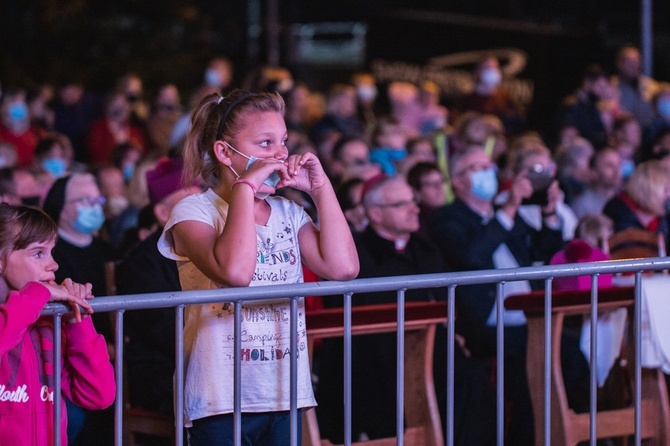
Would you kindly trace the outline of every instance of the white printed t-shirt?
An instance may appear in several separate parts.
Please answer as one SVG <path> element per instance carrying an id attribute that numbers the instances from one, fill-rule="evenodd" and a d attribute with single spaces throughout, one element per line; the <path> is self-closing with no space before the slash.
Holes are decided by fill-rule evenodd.
<path id="1" fill-rule="evenodd" d="M 233 412 L 234 307 L 232 303 L 213 303 L 185 307 L 184 346 L 185 350 L 185 423 L 188 428 L 195 419 Z M 269 300 L 244 304 L 241 331 L 242 412 L 259 412 L 290 410 L 290 300 Z M 303 283 L 303 275 L 297 236 L 300 228 L 311 220 L 302 207 L 282 197 L 270 197 L 265 200 L 272 206 L 268 225 L 256 225 L 257 237 L 256 267 L 250 286 Z M 214 227 L 218 234 L 223 231 L 229 205 L 211 189 L 205 192 L 186 197 L 174 207 L 158 243 L 159 251 L 166 257 L 177 261 L 183 291 L 221 288 L 198 270 L 188 258 L 176 255 L 170 228 L 181 221 L 199 221 Z M 316 406 L 311 383 L 307 350 L 304 297 L 298 303 L 298 408 Z"/>

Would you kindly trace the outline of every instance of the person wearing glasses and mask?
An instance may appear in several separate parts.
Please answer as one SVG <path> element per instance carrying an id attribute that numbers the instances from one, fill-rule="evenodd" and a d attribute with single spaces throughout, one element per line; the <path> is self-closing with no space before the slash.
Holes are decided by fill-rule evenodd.
<path id="1" fill-rule="evenodd" d="M 88 173 L 74 173 L 56 180 L 48 192 L 43 204 L 43 209 L 58 225 L 58 238 L 52 254 L 59 267 L 55 274 L 57 283 L 68 277 L 78 283 L 92 283 L 92 294 L 97 297 L 107 295 L 105 276 L 105 263 L 112 260 L 111 250 L 108 244 L 97 236 L 97 232 L 103 225 L 105 218 L 103 209 L 104 201 L 94 176 Z M 103 411 L 85 411 L 68 402 L 68 437 L 74 440 L 77 426 L 82 430 L 78 433 L 83 442 L 96 438 L 113 438 L 113 408 Z M 97 313 L 92 315 L 94 324 L 100 333 L 111 343 L 114 338 L 109 313 Z"/>
<path id="2" fill-rule="evenodd" d="M 537 261 L 548 262 L 553 254 L 562 248 L 561 230 L 556 225 L 557 215 L 547 215 L 539 229 L 535 229 L 523 220 L 518 212 L 523 200 L 531 197 L 533 190 L 531 182 L 523 173 L 513 178 L 505 201 L 498 206 L 493 203 L 498 190 L 497 173 L 494 164 L 482 148 L 469 148 L 455 155 L 450 164 L 451 185 L 455 195 L 455 201 L 434 211 L 431 227 L 431 237 L 441 252 L 449 268 L 459 271 L 466 271 L 529 266 Z M 510 408 L 506 444 L 524 445 L 533 443 L 532 411 L 526 376 L 525 364 L 527 331 L 525 317 L 522 311 L 505 311 L 503 319 L 505 335 L 505 396 Z M 494 358 L 496 351 L 496 283 L 457 287 L 456 304 L 456 331 L 465 337 L 468 349 L 478 358 Z M 530 292 L 534 286 L 525 281 L 505 283 L 505 294 Z M 544 207 L 547 212 L 554 210 L 555 202 L 551 202 Z"/>

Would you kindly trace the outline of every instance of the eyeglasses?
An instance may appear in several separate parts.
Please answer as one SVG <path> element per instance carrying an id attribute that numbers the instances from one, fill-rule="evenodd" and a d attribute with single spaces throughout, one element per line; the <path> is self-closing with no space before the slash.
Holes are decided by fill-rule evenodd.
<path id="1" fill-rule="evenodd" d="M 475 164 L 468 166 L 459 172 L 454 174 L 455 177 L 470 173 L 472 172 L 484 170 L 491 168 L 495 168 L 493 169 L 497 171 L 497 167 L 493 164 L 489 163 L 485 164 Z"/>
<path id="2" fill-rule="evenodd" d="M 90 197 L 84 196 L 77 198 L 71 199 L 66 202 L 66 204 L 76 203 L 77 204 L 89 206 L 93 206 L 97 204 L 103 205 L 106 203 L 106 199 L 102 196 L 98 197 Z"/>
<path id="3" fill-rule="evenodd" d="M 371 205 L 382 208 L 390 208 L 395 209 L 406 208 L 412 206 L 417 206 L 418 202 L 416 198 L 409 200 L 405 200 L 389 203 L 375 204 Z"/>

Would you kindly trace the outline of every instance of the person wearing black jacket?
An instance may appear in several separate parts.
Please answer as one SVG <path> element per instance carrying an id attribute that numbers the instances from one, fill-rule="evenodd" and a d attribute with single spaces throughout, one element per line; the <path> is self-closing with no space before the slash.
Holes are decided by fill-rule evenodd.
<path id="1" fill-rule="evenodd" d="M 410 186 L 402 177 L 381 175 L 365 182 L 363 200 L 370 225 L 355 238 L 360 265 L 359 278 L 367 278 L 436 273 L 445 272 L 446 267 L 439 253 L 432 244 L 419 235 L 419 209 Z M 353 440 L 395 437 L 396 333 L 356 336 L 353 341 L 352 354 L 353 401 L 352 428 Z M 495 422 L 493 393 L 483 369 L 469 360 L 461 349 L 456 348 L 454 368 L 456 393 L 454 411 L 455 445 L 490 444 L 495 438 Z M 342 405 L 342 340 L 327 340 L 317 353 L 319 381 L 316 394 L 319 404 L 317 411 L 322 437 L 338 443 L 343 442 Z M 444 420 L 446 413 L 446 327 L 438 326 L 435 337 L 434 360 L 434 379 L 438 403 Z M 397 302 L 396 292 L 372 292 L 353 295 L 353 305 L 370 305 Z M 405 292 L 405 302 L 446 300 L 446 289 L 410 289 Z M 341 304 L 339 299 L 326 299 L 326 305 Z"/>
<path id="2" fill-rule="evenodd" d="M 543 220 L 541 229 L 537 230 L 528 225 L 517 213 L 524 198 L 529 198 L 533 192 L 532 185 L 522 172 L 514 178 L 505 202 L 498 209 L 494 205 L 494 198 L 498 191 L 497 173 L 493 163 L 483 149 L 472 147 L 451 158 L 450 175 L 456 201 L 434 211 L 430 232 L 448 267 L 456 271 L 467 271 L 528 266 L 536 262 L 548 262 L 553 254 L 561 249 L 563 242 L 555 206 L 561 194 L 556 181 L 547 189 L 548 203 L 542 207 Z M 510 423 L 507 438 L 507 444 L 524 445 L 533 443 L 532 415 L 525 368 L 527 332 L 523 312 L 504 311 L 506 399 L 511 403 Z M 496 350 L 496 283 L 456 287 L 456 332 L 464 336 L 468 347 L 476 358 L 494 358 Z M 505 283 L 505 295 L 529 292 L 538 285 L 520 281 Z"/>
<path id="3" fill-rule="evenodd" d="M 135 406 L 172 415 L 174 411 L 173 406 L 173 377 L 175 366 L 175 308 L 158 308 L 125 312 L 125 333 L 128 340 L 126 351 L 130 403 Z M 161 255 L 156 246 L 172 207 L 184 197 L 200 190 L 194 187 L 180 188 L 181 162 L 179 158 L 170 159 L 166 158 L 159 162 L 155 169 L 147 172 L 147 179 L 150 201 L 149 206 L 156 222 L 154 231 L 140 241 L 117 266 L 115 280 L 118 295 L 122 295 L 177 291 L 181 290 L 176 262 Z"/>

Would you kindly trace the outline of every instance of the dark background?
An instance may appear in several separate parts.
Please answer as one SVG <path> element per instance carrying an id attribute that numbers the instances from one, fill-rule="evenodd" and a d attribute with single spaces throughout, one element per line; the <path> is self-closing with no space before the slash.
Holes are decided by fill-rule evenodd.
<path id="1" fill-rule="evenodd" d="M 162 82 L 175 82 L 185 97 L 200 82 L 207 59 L 224 54 L 236 63 L 236 83 L 242 83 L 241 75 L 251 68 L 268 61 L 268 17 L 276 17 L 278 25 L 275 42 L 279 51 L 279 62 L 316 89 L 325 89 L 333 80 L 344 80 L 352 70 L 365 69 L 368 62 L 375 59 L 421 63 L 432 57 L 456 52 L 507 47 L 519 48 L 528 54 L 528 63 L 521 77 L 533 80 L 535 86 L 530 122 L 542 126 L 555 103 L 577 86 L 582 71 L 588 63 L 597 62 L 611 69 L 616 49 L 625 42 L 640 45 L 640 3 L 634 0 L 453 0 L 449 1 L 343 0 L 328 2 L 317 0 L 191 1 L 173 0 L 3 0 L 0 5 L 0 81 L 2 85 L 32 88 L 44 82 L 58 84 L 67 79 L 79 79 L 94 90 L 105 91 L 111 88 L 116 78 L 125 72 L 136 71 L 142 76 L 148 94 Z M 291 38 L 292 24 L 323 22 L 353 21 L 367 24 L 365 59 L 364 63 L 321 66 L 300 63 L 295 57 L 295 40 Z M 670 34 L 666 25 L 670 16 L 670 2 L 655 0 L 654 5 L 654 78 L 670 81 Z M 256 39 L 249 37 L 250 12 L 254 5 L 259 9 L 259 32 Z"/>

